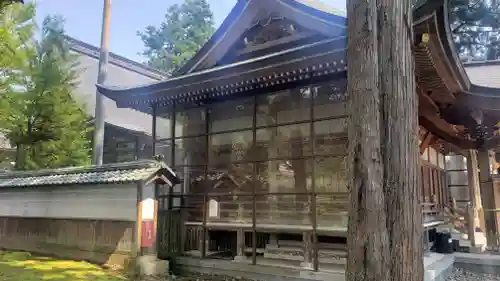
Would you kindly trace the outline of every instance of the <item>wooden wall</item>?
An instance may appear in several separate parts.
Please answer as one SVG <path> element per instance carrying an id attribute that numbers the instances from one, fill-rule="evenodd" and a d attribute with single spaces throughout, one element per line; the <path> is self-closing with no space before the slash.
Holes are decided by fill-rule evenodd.
<path id="1" fill-rule="evenodd" d="M 108 185 L 83 185 L 52 187 L 0 189 L 0 248 L 11 250 L 19 250 L 52 256 L 80 260 L 86 260 L 90 262 L 122 268 L 127 268 L 133 256 L 133 247 L 136 215 L 136 184 L 110 184 Z"/>
<path id="2" fill-rule="evenodd" d="M 18 250 L 51 256 L 79 260 L 84 260 L 98 264 L 121 268 L 127 268 L 131 260 L 134 234 L 134 222 L 106 220 L 64 219 L 8 217 L 0 217 L 0 248 L 10 250 Z"/>

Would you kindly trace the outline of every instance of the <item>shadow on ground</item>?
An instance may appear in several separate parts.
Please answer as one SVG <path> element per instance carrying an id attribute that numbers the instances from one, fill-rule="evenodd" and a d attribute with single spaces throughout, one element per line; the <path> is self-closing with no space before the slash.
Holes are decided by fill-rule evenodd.
<path id="1" fill-rule="evenodd" d="M 104 281 L 118 281 L 127 280 L 125 277 L 113 272 L 105 270 L 97 266 L 84 262 L 71 261 L 35 256 L 25 252 L 4 252 L 0 251 L 0 281 L 40 281 L 44 280 L 55 281 L 81 281 L 85 280 Z"/>

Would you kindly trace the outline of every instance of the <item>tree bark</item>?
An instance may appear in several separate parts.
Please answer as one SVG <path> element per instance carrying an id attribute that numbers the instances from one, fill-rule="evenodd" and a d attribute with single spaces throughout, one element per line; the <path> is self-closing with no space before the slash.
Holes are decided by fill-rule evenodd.
<path id="1" fill-rule="evenodd" d="M 418 113 L 412 50 L 411 11 L 411 0 L 350 0 L 348 4 L 348 85 L 349 107 L 351 114 L 349 131 L 350 199 L 348 233 L 348 261 L 346 275 L 346 281 L 388 280 L 423 281 L 422 216 L 420 202 L 418 170 Z"/>

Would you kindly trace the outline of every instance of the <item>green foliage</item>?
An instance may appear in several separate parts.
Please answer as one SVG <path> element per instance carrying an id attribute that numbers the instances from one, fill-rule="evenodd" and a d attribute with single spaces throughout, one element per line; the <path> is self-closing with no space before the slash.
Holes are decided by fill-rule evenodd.
<path id="1" fill-rule="evenodd" d="M 26 170 L 30 169 L 53 168 L 78 165 L 86 165 L 90 163 L 90 148 L 88 118 L 81 106 L 73 99 L 72 94 L 75 89 L 77 73 L 75 72 L 76 60 L 67 47 L 63 38 L 63 21 L 56 17 L 48 17 L 44 20 L 41 30 L 41 40 L 37 41 L 33 39 L 35 35 L 32 27 L 26 35 L 28 39 L 24 40 L 23 63 L 19 62 L 18 51 L 13 53 L 14 59 L 5 62 L 11 70 L 8 74 L 9 80 L 6 90 L 1 97 L 4 113 L 0 125 L 3 131 L 14 146 L 18 147 L 18 153 L 16 157 L 16 169 Z M 33 6 L 19 7 L 12 8 L 23 10 L 32 22 L 34 14 Z M 5 17 L 3 26 L 12 25 L 16 17 Z M 11 9 L 7 7 L 6 14 Z"/>
<path id="2" fill-rule="evenodd" d="M 214 31 L 213 15 L 206 0 L 185 0 L 184 4 L 179 5 L 175 4 L 168 9 L 163 23 L 158 27 L 150 26 L 146 27 L 145 31 L 138 33 L 145 45 L 145 49 L 142 54 L 149 58 L 148 64 L 153 67 L 170 74 L 178 69 L 198 51 L 203 44 L 207 41 Z"/>
<path id="3" fill-rule="evenodd" d="M 486 0 L 450 0 L 450 20 L 452 35 L 458 52 L 463 60 L 494 60 L 500 57 L 499 47 L 500 31 L 500 5 L 496 1 Z"/>
<path id="4" fill-rule="evenodd" d="M 0 88 L 0 94 L 10 91 L 12 86 L 19 82 L 20 77 L 19 72 L 27 68 L 29 58 L 33 53 L 33 48 L 29 47 L 33 36 L 35 28 L 34 18 L 35 14 L 35 9 L 33 5 L 29 5 L 23 6 L 19 4 L 14 4 L 0 11 Z"/>
<path id="5" fill-rule="evenodd" d="M 24 80 L 23 73 L 28 70 L 29 65 L 28 61 L 34 52 L 31 40 L 33 36 L 35 28 L 35 24 L 33 19 L 35 15 L 35 9 L 33 5 L 29 4 L 25 6 L 18 4 L 0 7 L 0 110 L 0 140 L 0 148 L 8 147 L 9 142 L 5 138 L 5 128 L 10 128 L 9 119 L 14 118 L 19 115 L 19 110 L 21 102 L 21 95 L 15 92 L 21 88 Z M 9 167 L 11 162 L 15 162 L 15 153 L 10 150 L 2 150 L 0 153 L 0 169 L 4 169 Z"/>
<path id="6" fill-rule="evenodd" d="M 24 3 L 24 1 L 22 0 L 0 0 L 0 11 L 4 9 L 7 5 L 10 5 L 14 3 Z"/>

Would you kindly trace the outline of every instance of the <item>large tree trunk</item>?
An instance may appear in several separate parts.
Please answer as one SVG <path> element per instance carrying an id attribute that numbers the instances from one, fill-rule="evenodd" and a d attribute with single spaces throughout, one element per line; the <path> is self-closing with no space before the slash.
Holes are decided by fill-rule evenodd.
<path id="1" fill-rule="evenodd" d="M 348 90 L 351 119 L 349 131 L 350 198 L 348 236 L 348 249 L 349 253 L 346 280 L 351 281 L 369 280 L 378 281 L 388 280 L 423 281 L 422 218 L 418 179 L 418 118 L 413 59 L 411 48 L 412 41 L 411 26 L 411 0 L 350 0 L 348 4 L 348 63 Z"/>

